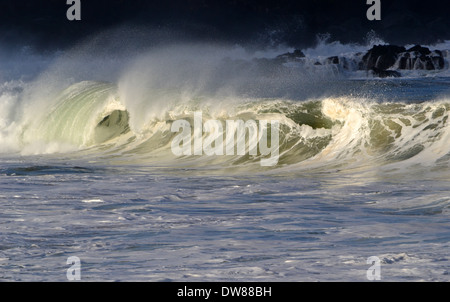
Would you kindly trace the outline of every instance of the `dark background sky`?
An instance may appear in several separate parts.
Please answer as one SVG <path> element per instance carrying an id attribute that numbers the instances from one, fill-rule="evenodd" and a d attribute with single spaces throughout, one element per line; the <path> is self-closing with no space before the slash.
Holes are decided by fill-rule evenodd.
<path id="1" fill-rule="evenodd" d="M 317 34 L 330 33 L 333 40 L 344 42 L 362 42 L 368 31 L 373 30 L 386 41 L 393 44 L 420 43 L 428 43 L 450 38 L 450 5 L 445 0 L 382 0 L 382 21 L 367 21 L 366 12 L 369 7 L 364 0 L 320 0 L 298 1 L 236 0 L 213 1 L 207 0 L 162 0 L 158 1 L 146 0 L 81 0 L 82 20 L 69 22 L 66 18 L 66 12 L 69 7 L 64 0 L 0 0 L 0 44 L 5 45 L 32 45 L 39 49 L 65 48 L 90 35 L 121 25 L 171 29 L 184 33 L 188 39 L 220 40 L 236 43 L 272 43 L 283 42 L 300 48 L 313 44 Z"/>

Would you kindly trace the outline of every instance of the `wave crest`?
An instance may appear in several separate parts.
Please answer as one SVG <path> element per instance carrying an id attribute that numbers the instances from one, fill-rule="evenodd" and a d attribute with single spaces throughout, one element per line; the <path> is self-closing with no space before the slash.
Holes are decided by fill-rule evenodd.
<path id="1" fill-rule="evenodd" d="M 215 119 L 225 124 L 226 120 L 276 120 L 280 122 L 279 162 L 277 166 L 296 165 L 305 166 L 338 165 L 360 162 L 390 163 L 394 162 L 431 163 L 447 160 L 450 150 L 447 143 L 450 136 L 448 122 L 450 102 L 446 100 L 414 104 L 381 102 L 353 97 L 320 98 L 302 102 L 274 99 L 242 100 L 233 104 L 228 111 L 216 108 L 207 101 L 180 102 L 172 106 L 164 116 L 152 116 L 142 122 L 137 132 L 130 125 L 133 120 L 133 114 L 119 99 L 117 87 L 111 84 L 91 82 L 83 82 L 72 86 L 63 92 L 55 106 L 39 119 L 24 129 L 22 135 L 22 153 L 35 153 L 67 152 L 75 150 L 103 156 L 126 157 L 132 162 L 179 162 L 205 166 L 212 163 L 224 166 L 245 166 L 257 163 L 261 159 L 257 156 L 236 156 L 175 157 L 171 151 L 171 142 L 177 134 L 171 131 L 173 121 L 183 119 L 192 121 L 195 112 L 202 111 L 204 120 Z M 37 144 L 46 148 L 36 148 Z"/>

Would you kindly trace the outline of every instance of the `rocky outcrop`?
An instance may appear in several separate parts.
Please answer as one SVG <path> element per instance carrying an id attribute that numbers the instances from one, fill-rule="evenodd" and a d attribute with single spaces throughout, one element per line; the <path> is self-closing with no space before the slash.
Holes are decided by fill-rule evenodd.
<path id="1" fill-rule="evenodd" d="M 445 68 L 445 60 L 442 51 L 438 50 L 430 50 L 429 48 L 417 45 L 408 49 L 402 46 L 390 45 L 376 45 L 365 54 L 359 64 L 359 70 L 370 70 L 374 76 L 381 77 L 399 77 L 402 75 L 397 71 L 406 70 L 439 70 Z"/>
<path id="2" fill-rule="evenodd" d="M 429 48 L 417 45 L 407 50 L 405 47 L 392 45 L 376 45 L 364 55 L 360 64 L 359 69 L 364 70 L 372 70 L 375 68 L 378 70 L 396 69 L 401 70 L 434 70 L 443 69 L 445 66 L 445 60 L 441 51 L 437 50 L 431 51 Z"/>
<path id="3" fill-rule="evenodd" d="M 403 47 L 392 45 L 377 45 L 371 49 L 364 55 L 360 64 L 360 70 L 371 70 L 374 68 L 381 70 L 385 70 L 390 68 L 395 64 L 400 53 L 403 53 L 407 50 Z"/>
<path id="4" fill-rule="evenodd" d="M 323 58 L 319 57 L 314 59 L 306 56 L 301 50 L 296 50 L 292 52 L 282 54 L 272 59 L 257 59 L 258 65 L 274 68 L 283 68 L 291 66 L 284 63 L 293 63 L 303 65 L 309 67 L 313 66 L 319 68 L 326 67 L 327 65 L 332 67 L 332 72 L 351 72 L 364 70 L 376 77 L 384 78 L 389 77 L 402 77 L 401 70 L 438 70 L 446 68 L 446 62 L 445 58 L 448 54 L 439 50 L 430 50 L 429 48 L 417 45 L 408 49 L 402 46 L 390 45 L 376 45 L 365 53 L 357 53 L 348 55 L 342 54 Z"/>
<path id="5" fill-rule="evenodd" d="M 333 56 L 326 59 L 326 61 L 327 64 L 339 64 L 340 60 L 339 62 L 339 57 L 337 56 Z"/>
<path id="6" fill-rule="evenodd" d="M 287 61 L 297 61 L 300 59 L 305 57 L 305 54 L 300 50 L 297 49 L 293 51 L 295 52 L 289 53 L 287 53 L 277 56 L 276 59 L 279 60 L 286 62 Z"/>
<path id="7" fill-rule="evenodd" d="M 398 71 L 390 70 L 385 70 L 379 69 L 375 67 L 371 68 L 373 75 L 381 78 L 392 77 L 401 77 L 401 75 Z"/>
<path id="8" fill-rule="evenodd" d="M 445 60 L 441 51 L 437 50 L 432 51 L 428 48 L 417 45 L 400 54 L 396 66 L 398 69 L 409 70 L 439 70 L 445 68 Z"/>

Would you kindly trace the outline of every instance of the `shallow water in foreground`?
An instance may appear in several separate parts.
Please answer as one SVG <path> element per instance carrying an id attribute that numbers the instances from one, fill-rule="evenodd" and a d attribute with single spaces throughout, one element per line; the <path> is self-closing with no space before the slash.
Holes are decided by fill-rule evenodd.
<path id="1" fill-rule="evenodd" d="M 0 221 L 1 225 L 0 266 L 2 280 L 31 281 L 66 281 L 67 257 L 76 256 L 81 260 L 82 280 L 91 281 L 366 281 L 367 257 L 376 256 L 381 259 L 381 278 L 385 281 L 448 281 L 450 269 L 448 254 L 450 238 L 450 192 L 448 171 L 433 171 L 413 166 L 406 175 L 377 168 L 363 171 L 338 171 L 305 172 L 265 176 L 202 176 L 202 170 L 184 171 L 160 168 L 145 169 L 129 166 L 80 165 L 80 162 L 66 163 L 54 158 L 32 157 L 18 160 L 9 159 L 7 170 L 1 170 Z"/>

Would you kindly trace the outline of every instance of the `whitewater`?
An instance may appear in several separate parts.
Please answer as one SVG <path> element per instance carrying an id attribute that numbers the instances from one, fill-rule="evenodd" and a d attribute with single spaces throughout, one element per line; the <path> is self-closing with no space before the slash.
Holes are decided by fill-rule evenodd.
<path id="1" fill-rule="evenodd" d="M 284 46 L 260 49 L 250 47 L 196 43 L 158 43 L 147 48 L 106 35 L 96 37 L 68 51 L 39 54 L 28 48 L 13 53 L 2 48 L 0 55 L 0 281 L 66 281 L 67 259 L 74 256 L 81 260 L 82 281 L 367 281 L 368 257 L 375 256 L 381 260 L 381 281 L 448 281 L 450 269 L 448 254 L 450 238 L 450 143 L 450 81 L 448 57 L 450 46 L 448 41 L 426 47 L 442 50 L 446 61 L 443 70 L 407 70 L 398 78 L 378 78 L 367 72 L 324 62 L 334 55 L 355 63 L 374 45 L 386 43 L 376 38 L 363 45 L 318 40 L 316 47 L 304 49 L 304 58 L 281 64 L 272 59 L 295 50 Z M 170 150 L 175 134 L 170 127 L 177 120 L 193 121 L 195 112 L 202 112 L 204 120 L 276 120 L 280 123 L 278 164 L 272 167 L 262 167 L 260 155 L 177 156 Z"/>

